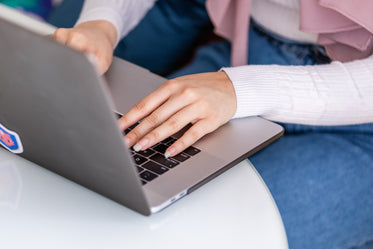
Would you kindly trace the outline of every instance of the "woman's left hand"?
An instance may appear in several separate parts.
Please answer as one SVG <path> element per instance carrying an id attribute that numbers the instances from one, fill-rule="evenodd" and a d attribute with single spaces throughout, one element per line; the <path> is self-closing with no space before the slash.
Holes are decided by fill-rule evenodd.
<path id="1" fill-rule="evenodd" d="M 123 131 L 140 120 L 144 120 L 125 136 L 126 143 L 128 147 L 134 146 L 134 150 L 144 150 L 172 135 L 179 131 L 191 122 L 192 126 L 176 141 L 166 150 L 165 157 L 171 157 L 177 155 L 194 143 L 203 136 L 213 131 L 230 120 L 235 113 L 237 105 L 235 91 L 231 81 L 224 71 L 189 75 L 169 80 L 134 106 L 119 121 L 119 125 Z"/>

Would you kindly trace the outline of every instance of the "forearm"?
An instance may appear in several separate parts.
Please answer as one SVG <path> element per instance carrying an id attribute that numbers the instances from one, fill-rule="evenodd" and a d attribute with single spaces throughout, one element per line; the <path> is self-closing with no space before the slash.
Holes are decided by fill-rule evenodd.
<path id="1" fill-rule="evenodd" d="M 79 18 L 77 24 L 84 22 L 98 20 L 103 20 L 108 21 L 113 24 L 115 28 L 117 33 L 116 35 L 117 39 L 116 44 L 137 25 L 147 12 L 154 4 L 155 0 L 89 0 L 85 0 L 83 8 Z"/>
<path id="2" fill-rule="evenodd" d="M 266 66 L 258 65 L 224 69 L 234 84 L 237 98 L 237 111 L 234 118 L 255 115 L 259 115 L 274 121 L 315 125 L 333 125 L 356 124 L 373 122 L 373 57 L 365 59 L 347 63 L 334 62 L 328 65 L 308 66 L 282 66 L 270 65 Z"/>

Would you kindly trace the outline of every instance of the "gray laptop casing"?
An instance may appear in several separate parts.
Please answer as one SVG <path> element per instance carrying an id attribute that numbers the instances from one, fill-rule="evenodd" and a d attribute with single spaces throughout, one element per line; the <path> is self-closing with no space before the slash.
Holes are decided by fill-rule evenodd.
<path id="1" fill-rule="evenodd" d="M 146 216 L 159 211 L 247 157 L 280 137 L 284 131 L 281 126 L 257 117 L 246 118 L 231 121 L 216 131 L 206 136 L 195 144 L 202 152 L 143 186 L 129 152 L 124 143 L 122 133 L 118 127 L 114 110 L 123 113 L 166 80 L 130 63 L 116 58 L 105 79 L 98 76 L 94 68 L 85 55 L 64 46 L 48 38 L 36 34 L 0 19 L 0 124 L 17 133 L 22 141 L 24 151 L 21 156 L 130 208 Z"/>

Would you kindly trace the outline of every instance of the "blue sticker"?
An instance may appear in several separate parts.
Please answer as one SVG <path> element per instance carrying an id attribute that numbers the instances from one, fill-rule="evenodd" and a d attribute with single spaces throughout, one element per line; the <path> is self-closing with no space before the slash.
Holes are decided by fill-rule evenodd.
<path id="1" fill-rule="evenodd" d="M 9 130 L 6 128 L 1 124 L 0 125 L 0 144 L 8 150 L 14 153 L 18 154 L 23 152 L 23 147 L 20 139 L 17 133 L 14 132 Z"/>

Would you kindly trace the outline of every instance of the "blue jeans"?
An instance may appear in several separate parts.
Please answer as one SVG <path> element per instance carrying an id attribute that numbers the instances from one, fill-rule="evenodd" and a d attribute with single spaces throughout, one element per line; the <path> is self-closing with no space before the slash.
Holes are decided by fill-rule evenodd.
<path id="1" fill-rule="evenodd" d="M 330 249 L 355 248 L 364 249 L 373 248 L 373 124 L 325 127 L 290 124 L 283 124 L 286 132 L 283 138 L 251 157 L 250 159 L 268 186 L 279 208 L 286 230 L 290 248 L 315 249 Z M 148 68 L 152 71 L 172 78 L 187 74 L 214 71 L 230 65 L 230 43 L 224 40 L 215 41 L 201 46 L 201 34 L 210 34 L 212 30 L 204 5 L 204 0 L 183 1 L 179 0 L 159 0 L 138 26 L 121 42 L 116 50 L 116 54 L 126 59 Z M 249 64 L 308 65 L 320 64 L 329 62 L 322 48 L 309 44 L 302 44 L 284 39 L 268 32 L 254 23 L 250 29 L 249 54 Z M 55 25 L 58 15 L 58 9 L 53 16 Z M 196 50 L 191 60 L 190 55 L 192 50 Z M 80 1 L 72 0 L 73 5 Z"/>

